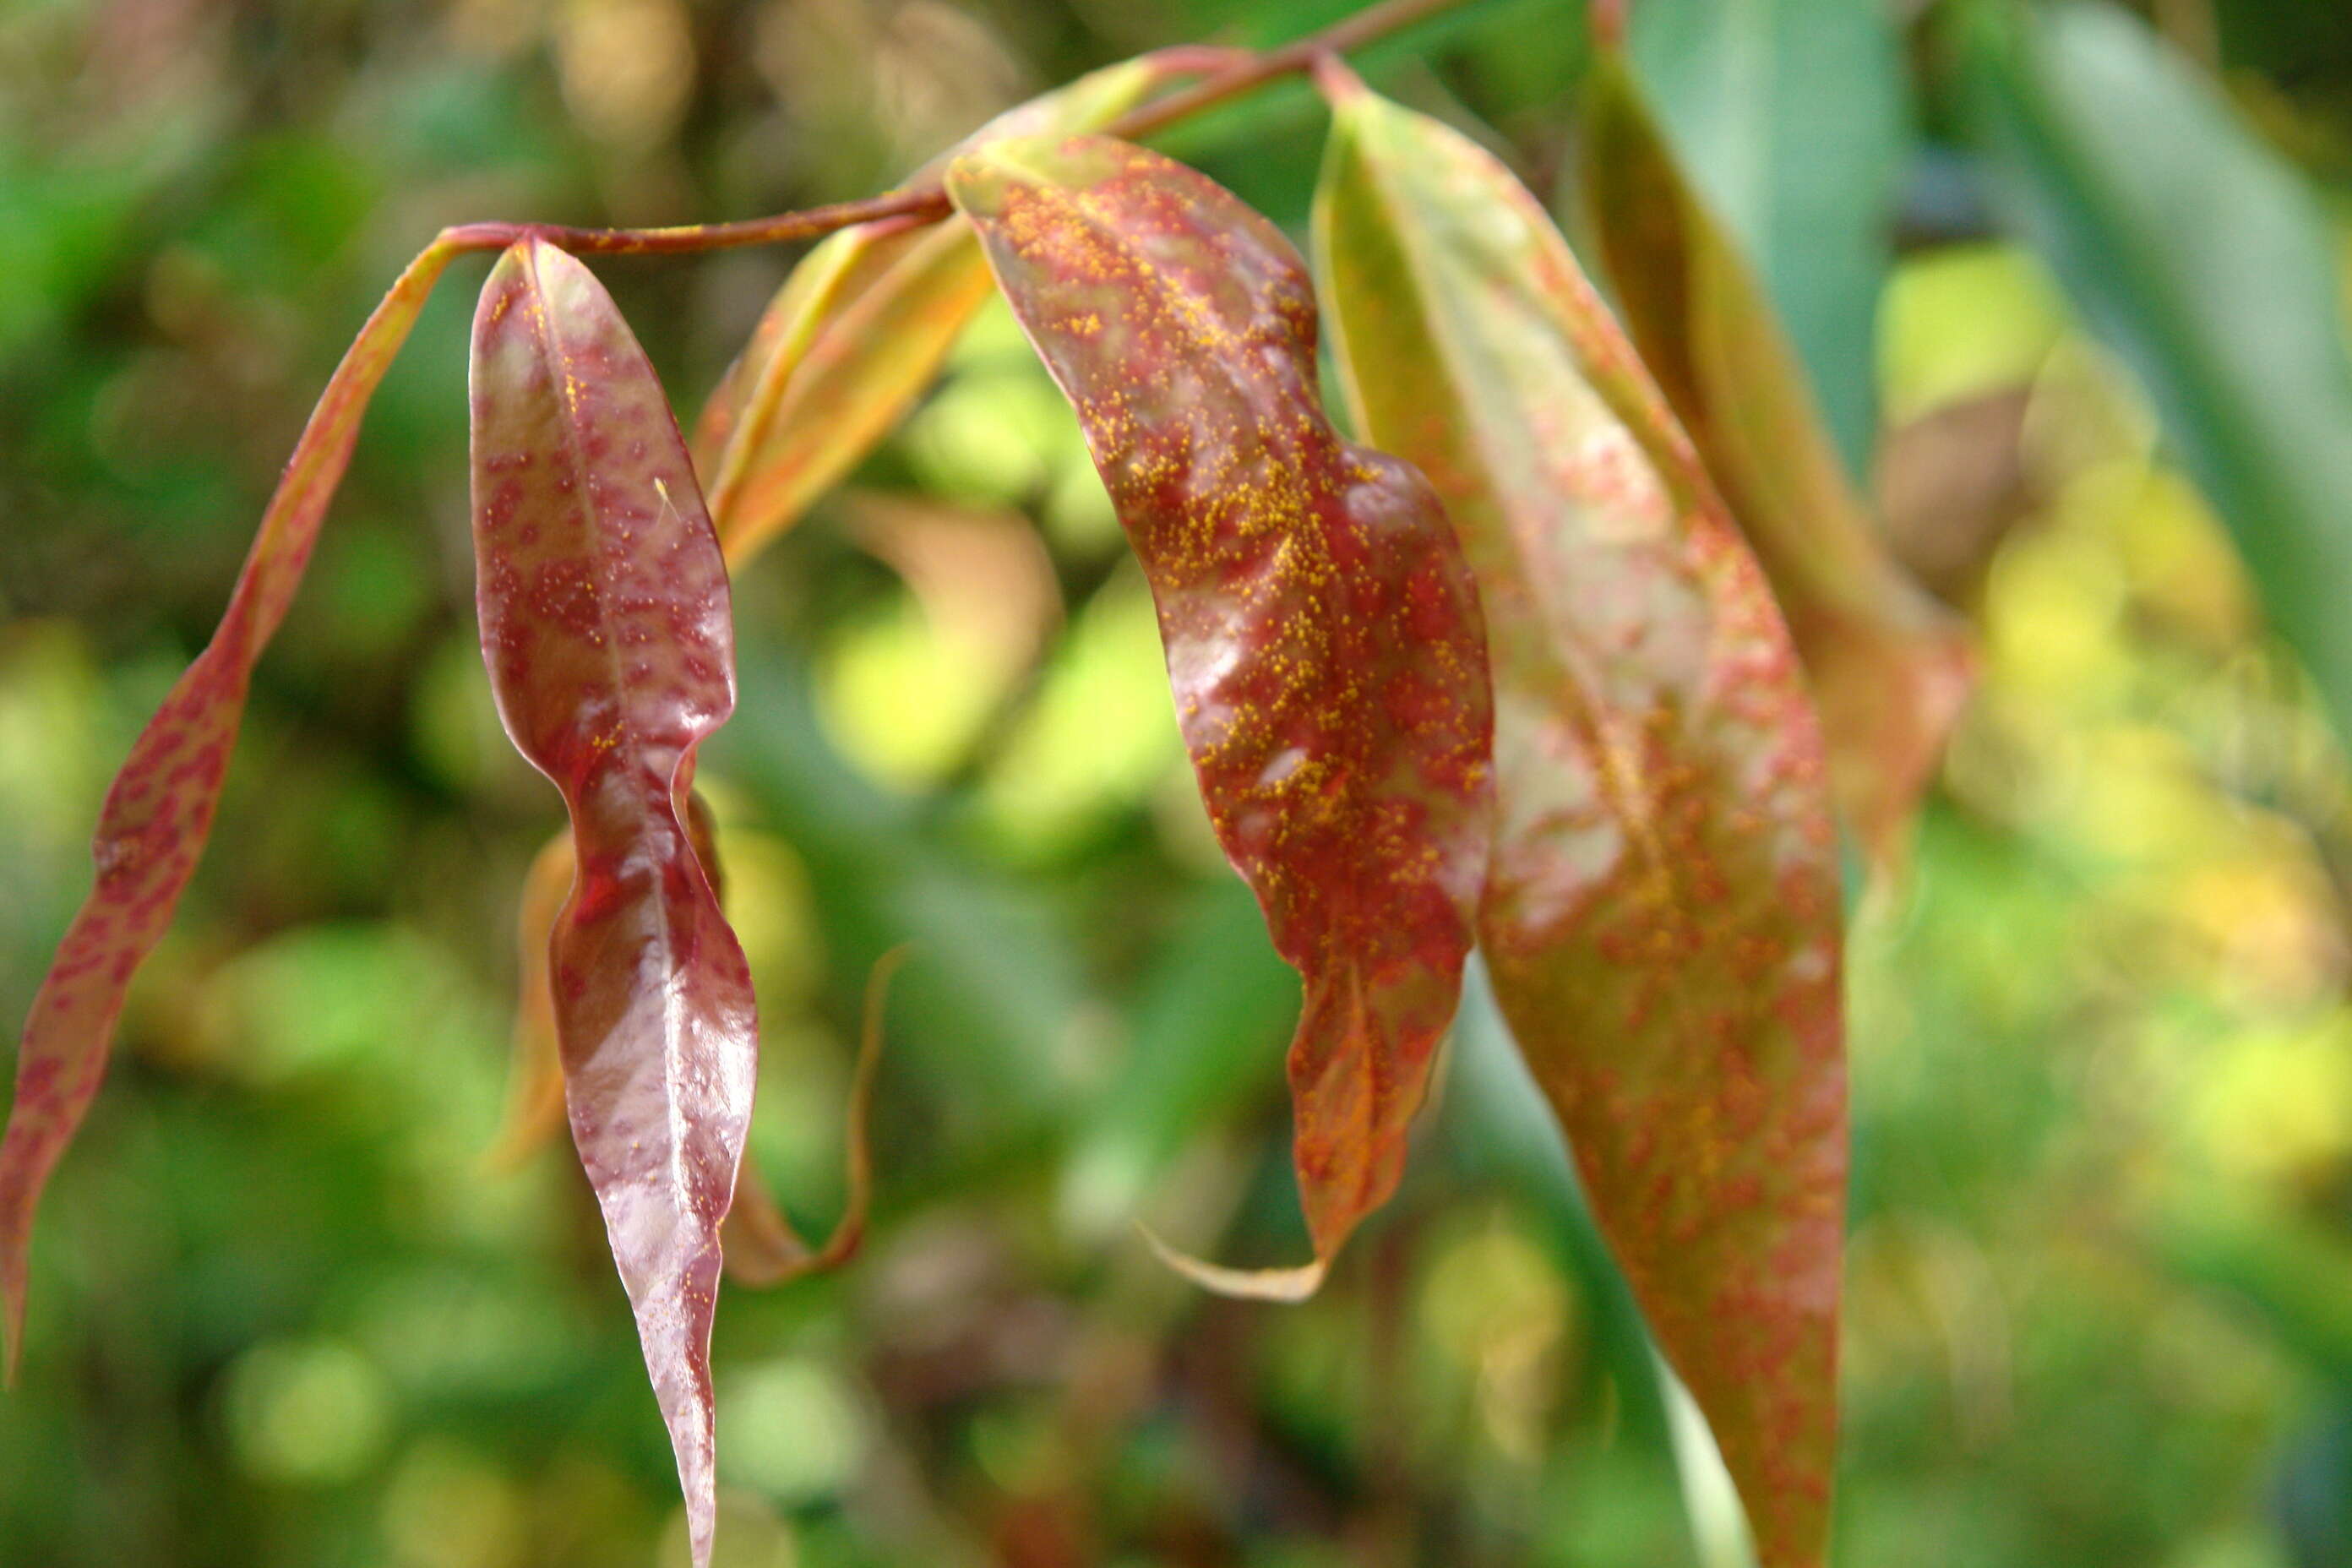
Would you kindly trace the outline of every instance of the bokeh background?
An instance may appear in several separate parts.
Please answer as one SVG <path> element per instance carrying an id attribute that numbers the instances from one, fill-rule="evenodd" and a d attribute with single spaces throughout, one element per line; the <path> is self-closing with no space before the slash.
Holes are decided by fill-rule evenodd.
<path id="1" fill-rule="evenodd" d="M 2137 10 L 1836 0 L 1634 0 L 1635 55 L 1682 151 L 1754 256 L 1902 555 L 1982 630 L 1985 680 L 1927 809 L 1907 878 L 1853 890 L 1854 1144 L 1838 1562 L 2002 1568 L 2318 1568 L 2352 1563 L 2352 784 L 2326 704 L 2352 672 L 2300 666 L 2267 629 L 2283 589 L 2352 616 L 2352 575 L 2252 581 L 2242 551 L 2314 523 L 2352 549 L 2352 388 L 2342 324 L 2352 273 L 2352 14 L 2337 0 L 2158 0 Z M 737 584 L 745 701 L 705 764 L 767 1030 L 754 1148 L 788 1208 L 820 1231 L 841 1203 L 841 1115 L 866 971 L 890 945 L 917 944 L 890 1006 L 875 1233 L 839 1276 L 723 1301 L 717 1342 L 727 1564 L 1694 1565 L 1738 1563 L 1736 1515 L 1579 1211 L 1562 1159 L 1474 995 L 1405 1191 L 1306 1307 L 1238 1306 L 1192 1292 L 1147 1258 L 1130 1220 L 1244 1263 L 1301 1254 L 1278 1066 L 1297 990 L 1205 834 L 1171 719 L 1148 603 L 1066 410 L 999 314 L 885 449 Z M 131 1003 L 111 1080 L 55 1184 L 38 1243 L 22 1386 L 0 1404 L 0 1563 L 14 1568 L 614 1568 L 685 1562 L 672 1468 L 585 1186 L 561 1146 L 497 1167 L 518 885 L 559 805 L 499 735 L 472 636 L 462 392 L 473 261 L 459 264 L 377 398 L 304 594 L 264 667 L 206 864 Z M 13 1030 L 88 877 L 85 844 L 109 773 L 211 625 L 310 400 L 377 293 L 438 225 L 483 217 L 644 224 L 745 216 L 870 193 L 1003 105 L 1113 58 L 1181 40 L 1281 41 L 1344 11 L 1338 0 L 10 0 L 0 20 L 0 1006 Z M 1567 0 L 1476 0 L 1363 60 L 1378 85 L 1486 133 L 1562 211 L 1584 21 Z M 686 411 L 710 388 L 792 258 L 762 252 L 599 264 Z M 1165 138 L 1297 232 L 1324 122 L 1291 86 Z M 2035 108 L 1986 43 L 2010 30 L 2047 45 L 2062 104 Z"/>

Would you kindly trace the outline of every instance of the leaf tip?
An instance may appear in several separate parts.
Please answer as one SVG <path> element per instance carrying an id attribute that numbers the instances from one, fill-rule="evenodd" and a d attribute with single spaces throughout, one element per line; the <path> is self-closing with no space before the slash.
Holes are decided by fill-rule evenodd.
<path id="1" fill-rule="evenodd" d="M 16 1116 L 27 1106 L 21 1081 L 16 1107 L 11 1116 L 5 1139 L 0 1139 L 0 1391 L 13 1391 L 16 1385 L 21 1360 L 29 1279 L 28 1258 L 34 1205 L 40 1191 L 37 1176 L 28 1185 L 23 1165 L 6 1157 L 17 1153 L 24 1130 Z"/>
<path id="2" fill-rule="evenodd" d="M 1296 1304 L 1315 1296 L 1328 1275 L 1328 1259 L 1321 1257 L 1303 1266 L 1246 1269 L 1212 1263 L 1178 1249 L 1157 1235 L 1149 1226 L 1139 1220 L 1136 1227 L 1162 1262 L 1175 1272 L 1207 1291 L 1231 1299 Z"/>

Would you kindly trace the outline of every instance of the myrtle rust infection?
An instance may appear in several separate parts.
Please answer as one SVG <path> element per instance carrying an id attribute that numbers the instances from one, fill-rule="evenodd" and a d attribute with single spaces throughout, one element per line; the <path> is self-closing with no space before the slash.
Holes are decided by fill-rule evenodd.
<path id="1" fill-rule="evenodd" d="M 1819 705 L 1837 801 L 1862 846 L 1881 864 L 1900 859 L 1907 827 L 1973 685 L 1975 657 L 1966 626 L 1917 585 L 1895 560 L 1832 447 L 1812 392 L 1759 284 L 1731 239 L 1685 178 L 1622 61 L 1602 66 L 1588 100 L 1584 181 L 1602 255 L 1619 289 L 1629 328 L 1675 412 L 1704 457 L 1783 608 Z"/>
<path id="2" fill-rule="evenodd" d="M 549 944 L 551 992 L 573 1138 L 601 1207 L 677 1458 L 698 1563 L 707 1555 L 713 1508 L 713 1430 L 708 1348 L 720 1266 L 719 1225 L 730 1205 L 751 1105 L 758 1035 L 749 971 L 694 845 L 687 813 L 695 747 L 730 713 L 734 698 L 728 576 L 681 439 L 654 372 L 603 289 L 580 262 L 544 242 L 524 241 L 503 255 L 484 289 L 475 325 L 472 369 L 473 496 L 481 644 L 501 717 L 519 750 L 562 790 L 570 817 L 576 876 Z"/>
<path id="3" fill-rule="evenodd" d="M 241 720 L 251 671 L 292 602 L 332 494 L 348 463 L 365 406 L 454 251 L 437 243 L 412 262 L 369 319 L 337 369 L 297 444 L 213 639 L 180 679 L 136 742 L 108 792 L 94 837 L 95 886 L 69 927 L 33 1005 L 21 1039 L 14 1105 L 0 1149 L 0 1332 L 11 1381 L 18 1354 L 31 1226 L 41 1191 L 97 1090 L 131 978 L 165 930 L 208 836 Z"/>
<path id="4" fill-rule="evenodd" d="M 1492 726 L 1482 619 L 1471 575 L 1428 484 L 1403 462 L 1340 440 L 1321 411 L 1316 387 L 1316 309 L 1302 263 L 1276 229 L 1201 174 L 1156 154 L 1105 138 L 993 142 L 950 168 L 949 193 L 975 225 L 1013 310 L 1070 401 L 1153 592 L 1181 726 L 1219 841 L 1259 899 L 1278 952 L 1305 979 L 1303 1012 L 1290 1053 L 1297 1172 L 1317 1258 L 1325 1259 L 1394 1188 L 1435 1045 L 1454 1013 L 1486 855 Z"/>
<path id="5" fill-rule="evenodd" d="M 1431 475 L 1476 571 L 1486 612 L 1496 696 L 1496 833 L 1478 933 L 1511 1031 L 1570 1136 L 1595 1212 L 1664 1350 L 1706 1413 L 1749 1510 L 1768 1568 L 1819 1563 L 1825 1543 L 1835 1420 L 1834 1352 L 1845 1156 L 1837 870 L 1820 737 L 1790 642 L 1760 572 L 1629 348 L 1541 209 L 1496 161 L 1454 132 L 1356 89 L 1341 92 L 1317 216 L 1318 246 L 1344 376 L 1361 429 Z"/>

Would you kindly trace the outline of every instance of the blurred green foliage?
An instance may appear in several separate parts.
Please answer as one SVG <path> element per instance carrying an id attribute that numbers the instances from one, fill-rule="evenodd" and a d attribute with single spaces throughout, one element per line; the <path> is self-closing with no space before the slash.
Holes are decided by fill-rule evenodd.
<path id="1" fill-rule="evenodd" d="M 2352 23 L 2332 0 L 2165 0 L 2151 11 L 1635 0 L 1636 51 L 1685 154 L 1760 263 L 1857 470 L 1874 470 L 1902 552 L 1983 628 L 1988 672 L 1903 880 L 1860 894 L 1852 963 L 1855 1143 L 1840 1561 L 2011 1567 L 2314 1568 L 2352 1563 L 2352 792 L 2315 690 L 2347 690 L 2342 300 L 2352 293 Z M 835 1279 L 725 1300 L 718 1342 L 728 1564 L 1527 1563 L 1590 1568 L 1726 1561 L 1727 1504 L 1576 1203 L 1566 1163 L 1475 992 L 1408 1187 L 1314 1303 L 1286 1310 L 1202 1299 L 1149 1259 L 1129 1221 L 1244 1263 L 1300 1255 L 1278 1063 L 1297 991 L 1206 834 L 1175 741 L 1144 600 L 1068 420 L 1001 318 L 973 333 L 940 390 L 848 489 L 738 584 L 745 700 L 706 766 L 767 1032 L 755 1148 L 794 1214 L 818 1225 L 840 1201 L 839 1117 L 866 971 L 908 940 L 878 1113 L 879 1213 L 866 1255 Z M 59 1176 L 38 1243 L 25 1384 L 0 1405 L 0 1563 L 57 1568 L 515 1568 L 683 1562 L 670 1464 L 585 1187 L 561 1149 L 494 1171 L 516 888 L 558 807 L 499 736 L 472 643 L 461 399 L 464 310 L 478 267 L 460 268 L 377 400 L 304 595 L 267 662 L 205 868 L 131 1003 L 112 1080 Z M 1007 101 L 1127 52 L 1194 37 L 1272 42 L 1330 19 L 1345 1 L 402 0 L 230 7 L 197 0 L 31 0 L 0 25 L 0 1015 L 16 1018 L 88 876 L 83 842 L 110 768 L 216 615 L 259 508 L 336 353 L 400 263 L 440 224 L 488 216 L 640 223 L 744 216 L 869 192 Z M 1567 0 L 1486 0 L 1371 52 L 1365 68 L 1405 99 L 1481 124 L 1539 183 L 1559 166 L 1584 35 Z M 789 258 L 750 254 L 600 266 L 687 407 L 712 384 Z M 1294 84 L 1187 125 L 1168 142 L 1296 229 L 1319 155 L 1320 110 Z"/>

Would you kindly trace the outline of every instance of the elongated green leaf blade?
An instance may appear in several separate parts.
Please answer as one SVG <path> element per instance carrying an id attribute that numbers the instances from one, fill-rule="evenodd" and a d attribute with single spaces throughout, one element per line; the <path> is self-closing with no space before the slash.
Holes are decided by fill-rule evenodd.
<path id="1" fill-rule="evenodd" d="M 987 267 L 968 225 L 953 218 L 925 228 L 868 224 L 832 236 L 811 251 L 782 286 L 740 359 L 698 422 L 694 447 L 703 472 L 711 476 L 710 510 L 730 560 L 739 564 L 792 525 L 882 438 L 932 381 L 953 344 L 993 289 Z M 966 141 L 966 146 L 1002 137 L 1076 132 L 1104 127 L 1175 74 L 1163 60 L 1148 56 L 1105 68 L 1000 116 Z M 952 153 L 917 172 L 915 181 L 936 176 Z"/>
<path id="2" fill-rule="evenodd" d="M 1478 933 L 1502 1012 L 1571 1142 L 1595 1214 L 1666 1352 L 1708 1415 L 1771 1568 L 1819 1563 L 1825 1546 L 1835 1426 L 1835 1331 L 1845 1163 L 1839 894 L 1818 727 L 1767 584 L 1661 401 L 1541 208 L 1495 160 L 1456 132 L 1336 81 L 1337 118 L 1314 229 L 1344 381 L 1363 431 L 1430 473 L 1475 569 L 1487 613 L 1496 703 L 1496 831 Z"/>
<path id="3" fill-rule="evenodd" d="M 751 1110 L 758 1035 L 749 969 L 692 842 L 688 808 L 695 748 L 733 709 L 732 636 L 724 563 L 660 384 L 608 297 L 579 261 L 535 239 L 506 251 L 486 285 L 475 324 L 472 376 L 473 489 L 481 642 L 501 717 L 519 750 L 562 790 L 570 816 L 577 873 L 549 945 L 551 991 L 573 1138 L 601 1207 L 679 1468 L 696 1563 L 708 1563 L 715 1507 L 709 1338 L 721 1264 L 719 1227 L 730 1205 Z"/>
<path id="4" fill-rule="evenodd" d="M 1220 843 L 1260 900 L 1277 950 L 1305 978 L 1304 1007 L 1288 1061 L 1296 1108 L 1296 1164 L 1317 1261 L 1301 1270 L 1213 1277 L 1223 1288 L 1292 1297 L 1311 1289 L 1350 1230 L 1393 1191 L 1434 1047 L 1454 1010 L 1486 858 L 1492 726 L 1482 625 L 1469 572 L 1425 480 L 1392 458 L 1340 441 L 1317 398 L 1314 300 L 1302 264 L 1276 229 L 1204 177 L 1160 155 L 1103 138 L 992 142 L 956 161 L 947 188 L 978 232 L 1013 310 L 1072 404 L 1154 595 L 1181 729 Z"/>
<path id="5" fill-rule="evenodd" d="M 1857 837 L 1881 860 L 1893 858 L 1973 683 L 1973 656 L 1963 626 L 1913 583 L 1893 558 L 1825 436 L 1813 398 L 1768 300 L 1736 247 L 1685 178 L 1622 62 L 1603 57 L 1589 85 L 1582 184 L 1633 340 L 1697 448 L 1767 574 L 1793 634 L 1821 710 L 1838 799 Z"/>
<path id="6" fill-rule="evenodd" d="M 1639 0 L 1630 7 L 1630 54 L 1682 167 L 1755 266 L 1817 397 L 1825 427 L 1849 477 L 1865 473 L 1877 422 L 1874 339 L 1878 302 L 1892 259 L 1895 205 L 1906 150 L 1905 75 L 1893 8 L 1853 0 Z"/>
<path id="7" fill-rule="evenodd" d="M 1988 16 L 1963 38 L 1975 131 L 2010 208 L 2100 335 L 2121 353 L 2154 400 L 2168 438 L 2231 531 L 2279 632 L 2308 666 L 2342 736 L 2352 732 L 2352 366 L 2336 248 L 2314 191 L 2139 21 L 2112 5 L 2079 4 L 2018 13 L 2003 26 Z"/>
<path id="8" fill-rule="evenodd" d="M 33 1004 L 20 1045 L 14 1100 L 0 1154 L 0 1360 L 12 1382 L 21 1340 L 30 1233 L 40 1194 L 96 1093 L 131 977 L 163 933 L 208 837 L 242 715 L 251 672 L 289 605 L 309 561 L 328 505 L 348 463 L 365 407 L 453 252 L 437 241 L 410 264 L 369 319 L 331 379 L 272 498 L 218 628 L 141 734 L 110 789 L 94 837 L 96 884 L 69 927 Z"/>

